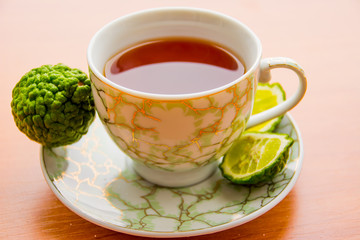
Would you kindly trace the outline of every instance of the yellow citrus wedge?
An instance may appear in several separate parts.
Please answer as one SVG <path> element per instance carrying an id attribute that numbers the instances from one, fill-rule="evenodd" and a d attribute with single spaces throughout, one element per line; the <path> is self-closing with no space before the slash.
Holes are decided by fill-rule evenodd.
<path id="1" fill-rule="evenodd" d="M 269 83 L 259 83 L 255 95 L 254 106 L 252 114 L 256 114 L 262 112 L 275 106 L 282 102 L 286 99 L 284 91 L 282 87 L 279 83 L 267 84 Z M 261 132 L 272 132 L 281 121 L 282 116 L 278 117 L 248 129 L 248 131 Z"/>

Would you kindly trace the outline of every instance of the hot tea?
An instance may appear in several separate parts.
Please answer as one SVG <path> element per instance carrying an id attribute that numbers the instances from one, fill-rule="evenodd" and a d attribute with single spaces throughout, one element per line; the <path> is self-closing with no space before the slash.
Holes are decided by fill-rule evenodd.
<path id="1" fill-rule="evenodd" d="M 104 71 L 106 77 L 118 85 L 131 89 L 148 93 L 165 94 L 184 94 L 204 91 L 216 88 L 227 84 L 237 79 L 243 75 L 245 71 L 245 66 L 240 62 L 239 58 L 221 46 L 204 40 L 188 38 L 166 38 L 146 41 L 124 50 L 112 57 L 106 64 Z"/>

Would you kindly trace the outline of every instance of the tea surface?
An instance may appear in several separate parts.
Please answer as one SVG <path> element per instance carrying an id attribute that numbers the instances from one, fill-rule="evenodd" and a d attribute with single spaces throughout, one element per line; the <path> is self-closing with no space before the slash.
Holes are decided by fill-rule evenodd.
<path id="1" fill-rule="evenodd" d="M 170 38 L 168 39 L 151 40 L 139 44 L 118 53 L 107 62 L 104 71 L 105 76 L 116 84 L 131 89 L 148 93 L 167 94 L 184 94 L 204 91 L 219 87 L 229 83 L 244 75 L 245 67 L 238 58 L 220 46 L 203 40 L 183 38 Z"/>

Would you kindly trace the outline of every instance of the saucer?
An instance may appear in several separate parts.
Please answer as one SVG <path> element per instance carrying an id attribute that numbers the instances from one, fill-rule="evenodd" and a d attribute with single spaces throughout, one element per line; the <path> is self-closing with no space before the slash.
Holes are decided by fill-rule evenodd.
<path id="1" fill-rule="evenodd" d="M 144 180 L 133 171 L 130 159 L 119 149 L 108 135 L 97 117 L 85 136 L 78 142 L 72 145 L 52 149 L 43 147 L 41 151 L 41 167 L 46 180 L 51 189 L 61 202 L 74 212 L 85 219 L 96 224 L 112 230 L 133 235 L 151 237 L 185 237 L 213 233 L 241 225 L 258 217 L 277 205 L 292 189 L 300 173 L 303 159 L 303 146 L 299 130 L 291 116 L 286 114 L 275 132 L 288 133 L 294 140 L 286 167 L 269 182 L 250 186 L 235 185 L 223 178 L 218 170 L 209 178 L 198 184 L 189 187 L 177 188 L 170 188 L 160 187 Z"/>

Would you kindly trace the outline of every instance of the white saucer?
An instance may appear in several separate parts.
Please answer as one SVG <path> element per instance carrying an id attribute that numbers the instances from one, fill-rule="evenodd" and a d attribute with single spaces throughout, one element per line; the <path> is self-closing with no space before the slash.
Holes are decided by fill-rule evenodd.
<path id="1" fill-rule="evenodd" d="M 291 148 L 291 152 L 285 170 L 279 173 L 270 183 L 247 187 L 232 184 L 222 177 L 219 170 L 208 179 L 196 185 L 183 188 L 171 188 L 159 187 L 143 180 L 132 170 L 131 161 L 127 156 L 123 154 L 107 134 L 98 117 L 93 124 L 88 133 L 78 142 L 69 146 L 50 149 L 42 147 L 41 156 L 42 154 L 41 164 L 43 173 L 48 184 L 57 197 L 70 209 L 83 218 L 98 225 L 117 231 L 133 235 L 151 237 L 185 237 L 213 233 L 237 226 L 259 217 L 279 203 L 292 189 L 300 173 L 303 159 L 303 146 L 299 130 L 291 116 L 287 113 L 276 131 L 289 134 L 295 141 Z"/>

